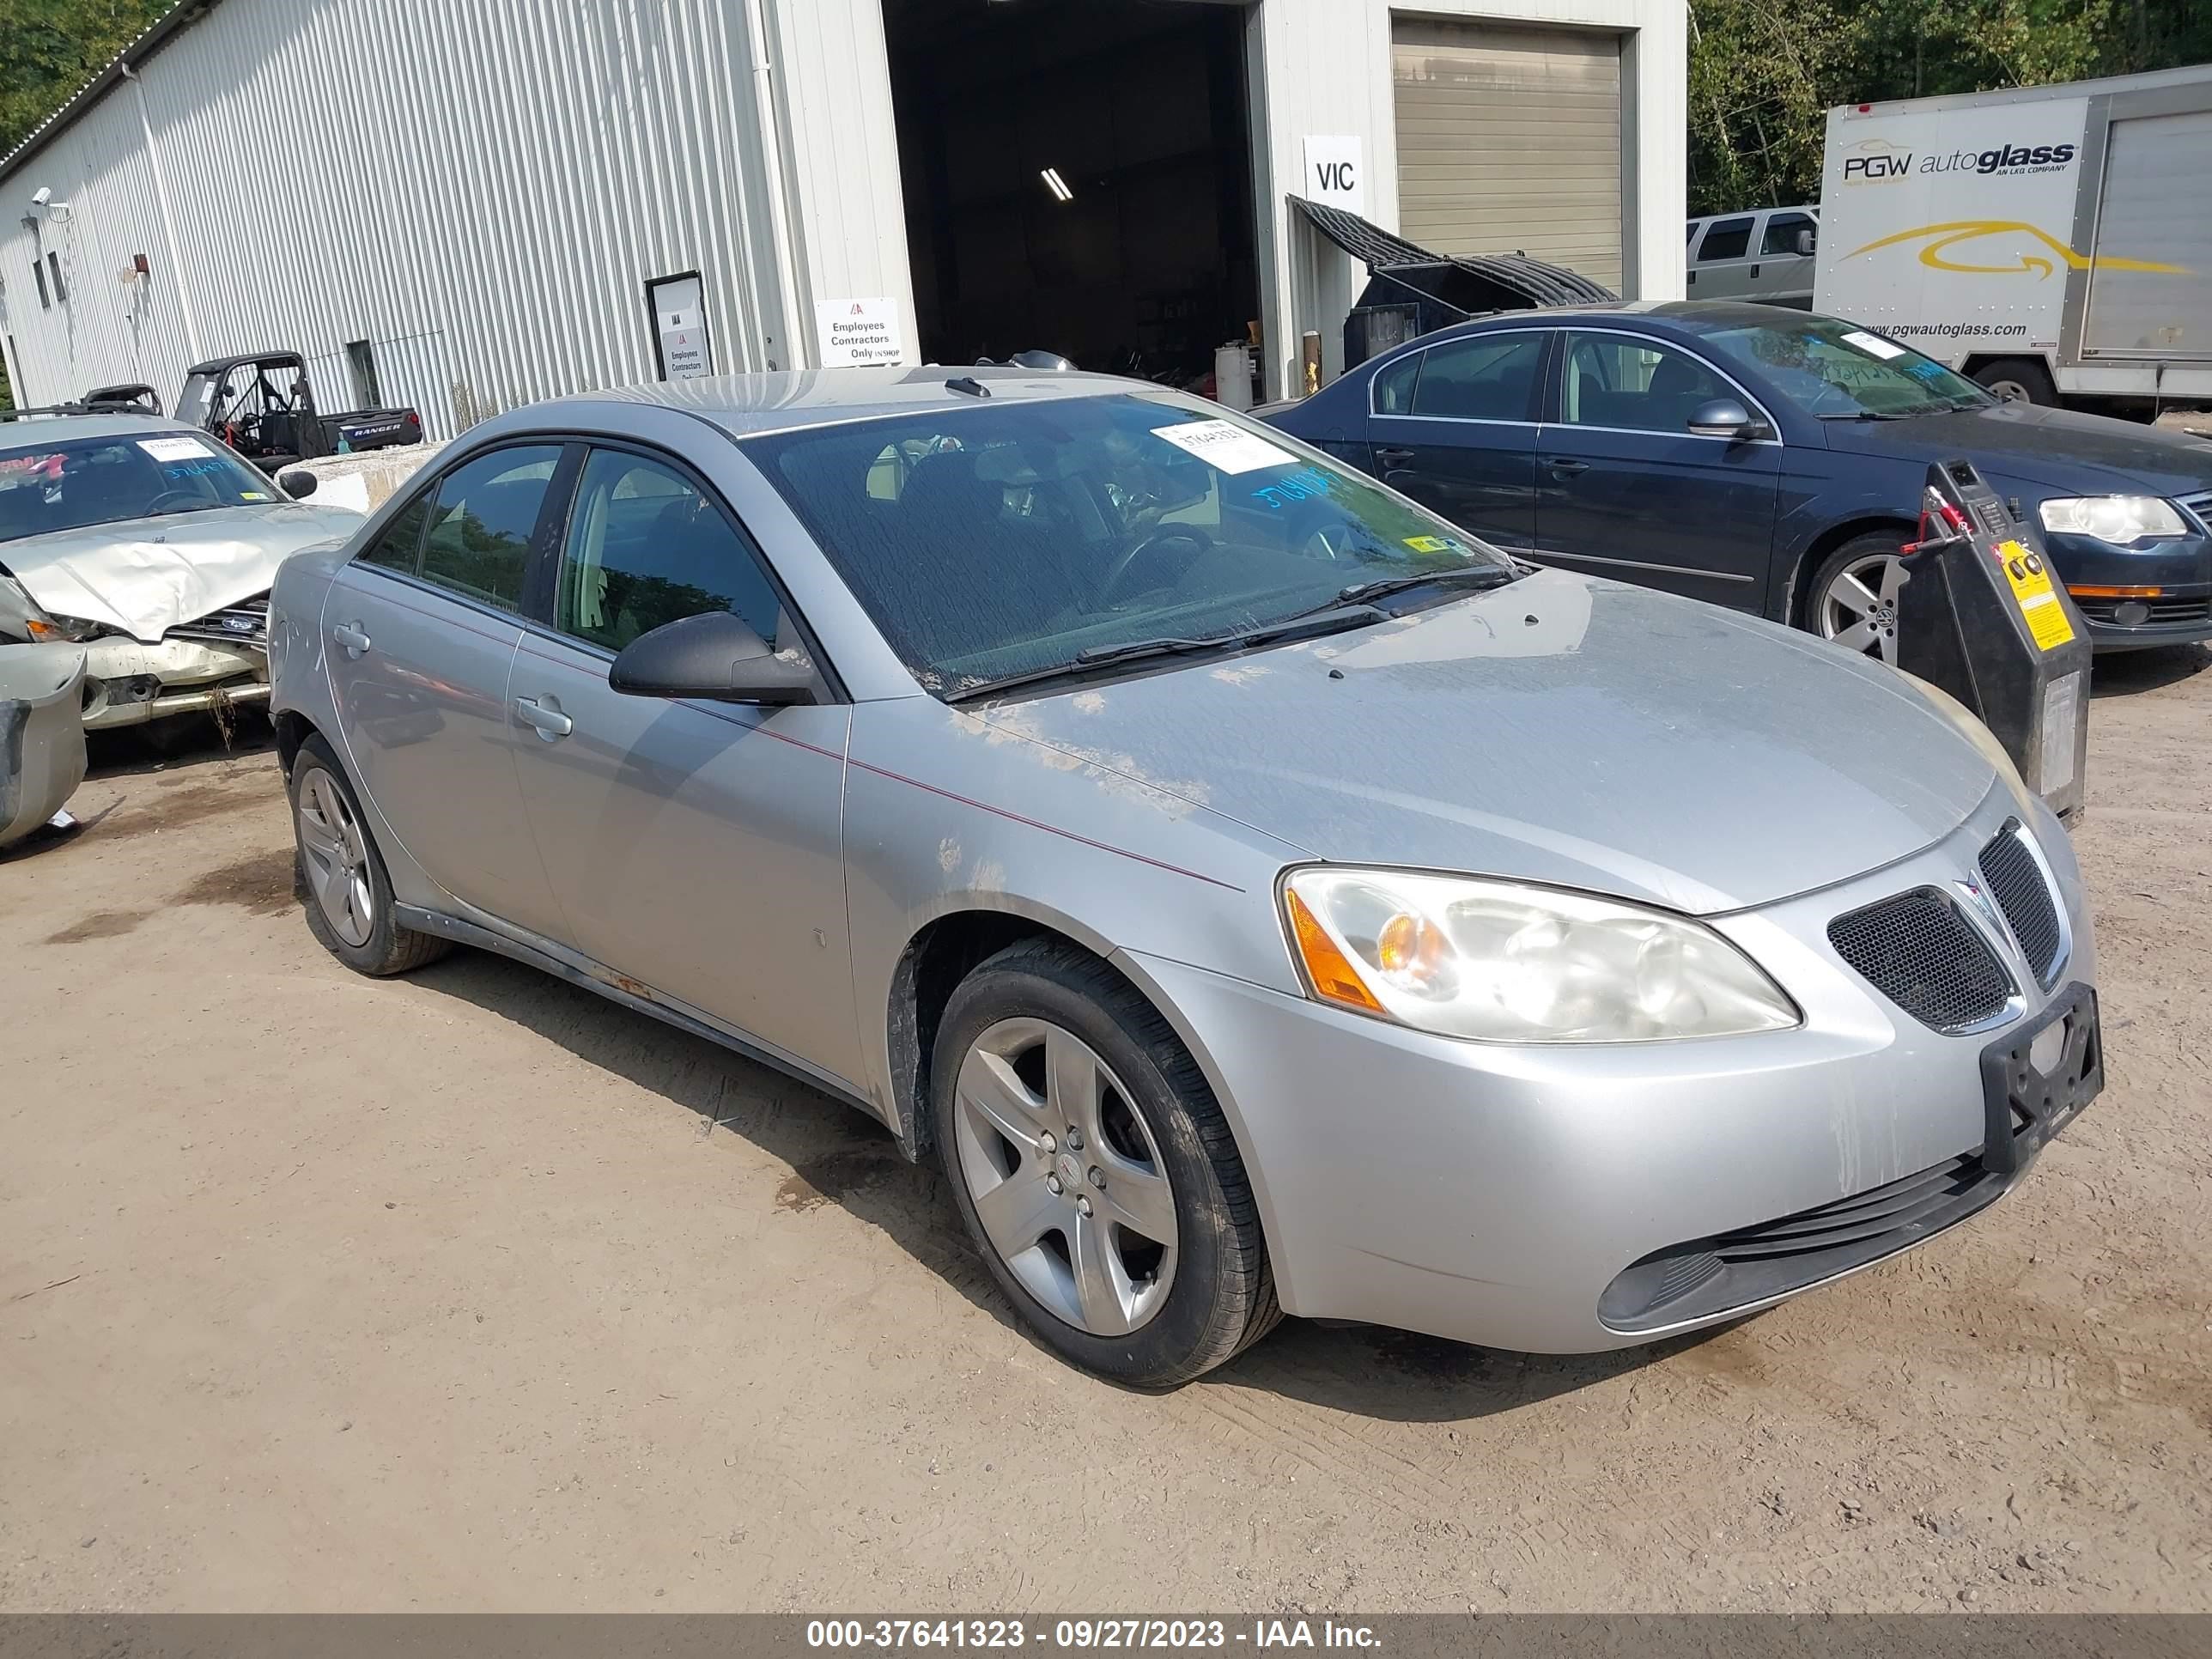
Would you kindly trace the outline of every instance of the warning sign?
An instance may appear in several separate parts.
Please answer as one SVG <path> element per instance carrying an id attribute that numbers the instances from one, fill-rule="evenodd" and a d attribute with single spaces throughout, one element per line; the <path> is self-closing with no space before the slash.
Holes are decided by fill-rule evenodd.
<path id="1" fill-rule="evenodd" d="M 2046 652 L 2072 641 L 2075 636 L 2063 605 L 2058 601 L 2045 560 L 2014 539 L 2001 543 L 1997 549 L 2010 589 L 2039 648 Z"/>
<path id="2" fill-rule="evenodd" d="M 817 346 L 824 367 L 899 363 L 904 357 L 897 305 L 888 298 L 850 298 L 818 302 L 817 306 Z"/>

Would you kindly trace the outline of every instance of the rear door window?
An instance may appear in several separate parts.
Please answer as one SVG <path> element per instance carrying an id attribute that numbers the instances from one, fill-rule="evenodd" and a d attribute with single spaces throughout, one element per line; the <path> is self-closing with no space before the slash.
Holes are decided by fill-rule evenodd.
<path id="1" fill-rule="evenodd" d="M 531 445 L 495 450 L 471 460 L 445 476 L 436 488 L 419 569 L 422 579 L 469 599 L 508 612 L 520 611 L 530 544 L 562 451 L 556 445 Z"/>
<path id="2" fill-rule="evenodd" d="M 1747 252 L 1754 220 L 1750 215 L 1741 217 L 1716 221 L 1711 224 L 1697 250 L 1696 261 L 1699 264 L 1744 258 Z"/>
<path id="3" fill-rule="evenodd" d="M 1373 410 L 1377 415 L 1403 415 L 1411 412 L 1416 381 L 1420 371 L 1423 352 L 1412 352 L 1377 372 L 1372 382 Z"/>
<path id="4" fill-rule="evenodd" d="M 1422 416 L 1504 422 L 1526 422 L 1531 418 L 1531 408 L 1542 364 L 1545 335 L 1536 332 L 1475 337 L 1430 349 L 1413 392 L 1412 413 Z"/>

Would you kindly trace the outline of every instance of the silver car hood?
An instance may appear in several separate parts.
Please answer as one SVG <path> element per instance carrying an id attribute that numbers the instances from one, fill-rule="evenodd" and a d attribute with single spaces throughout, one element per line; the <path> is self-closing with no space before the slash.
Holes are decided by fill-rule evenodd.
<path id="1" fill-rule="evenodd" d="M 103 623 L 148 643 L 158 642 L 167 629 L 268 591 L 282 560 L 301 548 L 350 535 L 363 521 L 362 515 L 343 509 L 275 502 L 268 506 L 244 506 L 107 524 L 0 544 L 0 561 L 47 614 Z"/>
<path id="2" fill-rule="evenodd" d="M 1951 832 L 1990 793 L 1996 774 L 1975 747 L 1893 671 L 1773 623 L 1659 592 L 1547 570 L 1498 591 L 1348 634 L 976 711 L 993 725 L 1150 781 L 1328 860 L 1470 872 L 1597 890 L 1705 915 L 1766 903 L 1906 857 Z"/>

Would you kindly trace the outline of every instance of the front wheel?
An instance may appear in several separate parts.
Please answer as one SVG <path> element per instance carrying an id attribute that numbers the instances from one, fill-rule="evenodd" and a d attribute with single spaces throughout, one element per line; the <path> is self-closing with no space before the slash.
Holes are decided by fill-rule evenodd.
<path id="1" fill-rule="evenodd" d="M 1253 1195 L 1225 1120 L 1198 1068 L 1165 1021 L 1106 964 L 1070 945 L 1036 940 L 1014 945 L 983 963 L 953 992 L 940 1024 L 933 1062 L 932 1101 L 938 1143 L 964 1222 L 994 1278 L 1033 1333 L 1067 1360 L 1110 1379 L 1139 1388 L 1170 1389 L 1220 1364 L 1269 1330 L 1279 1316 Z"/>
<path id="2" fill-rule="evenodd" d="M 1810 629 L 1838 644 L 1897 666 L 1899 660 L 1899 602 L 1906 574 L 1901 552 L 1904 539 L 1899 533 L 1876 532 L 1854 538 L 1830 554 L 1816 572 L 1808 591 L 1807 624 Z"/>

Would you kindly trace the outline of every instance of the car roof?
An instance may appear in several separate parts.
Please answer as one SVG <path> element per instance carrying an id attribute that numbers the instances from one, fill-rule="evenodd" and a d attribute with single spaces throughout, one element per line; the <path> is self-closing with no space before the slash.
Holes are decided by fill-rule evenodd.
<path id="1" fill-rule="evenodd" d="M 197 429 L 167 417 L 150 414 L 64 412 L 0 423 L 0 451 L 46 444 L 121 436 L 140 437 L 173 434 L 198 434 Z"/>
<path id="2" fill-rule="evenodd" d="M 300 353 L 289 350 L 271 350 L 260 352 L 247 352 L 210 360 L 189 368 L 186 375 L 216 374 L 241 365 L 263 364 L 274 366 L 299 365 L 304 362 Z"/>
<path id="3" fill-rule="evenodd" d="M 1135 392 L 1158 394 L 1172 392 L 1153 382 L 1079 371 L 1042 371 L 1013 368 L 934 364 L 927 367 L 860 367 L 727 374 L 610 389 L 532 404 L 496 417 L 499 428 L 557 423 L 563 410 L 605 416 L 609 405 L 655 404 L 691 413 L 740 438 L 811 427 L 942 409 L 1046 402 Z M 951 386 L 954 382 L 974 382 L 988 391 L 988 399 Z"/>
<path id="4" fill-rule="evenodd" d="M 1748 301 L 1626 301 L 1611 303 L 1533 308 L 1491 313 L 1423 335 L 1406 343 L 1407 347 L 1430 345 L 1462 335 L 1531 325 L 1562 327 L 1582 322 L 1601 325 L 1632 321 L 1658 325 L 1655 331 L 1693 336 L 1732 328 L 1804 320 L 1814 315 L 1802 309 Z"/>

